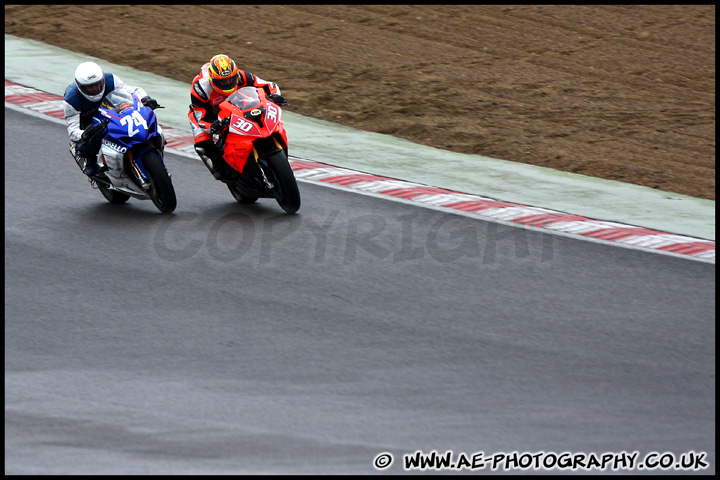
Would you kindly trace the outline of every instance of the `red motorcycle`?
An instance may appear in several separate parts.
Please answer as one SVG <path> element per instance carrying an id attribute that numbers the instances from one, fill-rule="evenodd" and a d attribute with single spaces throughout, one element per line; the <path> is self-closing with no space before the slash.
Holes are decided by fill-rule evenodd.
<path id="1" fill-rule="evenodd" d="M 260 198 L 275 198 L 281 208 L 287 213 L 292 214 L 298 210 L 301 202 L 297 182 L 288 160 L 288 146 L 287 135 L 281 117 L 281 108 L 276 104 L 268 100 L 263 89 L 249 86 L 240 88 L 221 103 L 218 118 L 223 121 L 223 129 L 213 137 L 218 148 L 223 154 L 225 160 L 232 170 L 224 181 L 235 199 L 240 203 L 247 204 L 254 203 Z M 206 166 L 212 171 L 211 161 L 206 155 L 200 155 Z"/>

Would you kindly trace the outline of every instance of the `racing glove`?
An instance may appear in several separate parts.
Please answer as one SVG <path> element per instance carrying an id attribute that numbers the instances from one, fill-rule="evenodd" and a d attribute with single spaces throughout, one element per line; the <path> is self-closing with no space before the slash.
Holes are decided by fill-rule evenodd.
<path id="1" fill-rule="evenodd" d="M 141 99 L 142 104 L 154 110 L 158 108 L 165 108 L 161 106 L 160 106 L 157 101 L 149 96 L 146 96 Z"/>
<path id="2" fill-rule="evenodd" d="M 229 126 L 230 118 L 230 117 L 225 118 L 227 119 L 222 120 L 218 119 L 212 122 L 210 129 L 210 132 L 213 134 L 217 133 L 224 129 L 228 124 Z"/>
<path id="3" fill-rule="evenodd" d="M 81 136 L 81 142 L 88 142 L 99 133 L 104 130 L 108 121 L 106 119 L 103 123 L 95 124 L 89 126 L 85 128 Z"/>
<path id="4" fill-rule="evenodd" d="M 269 100 L 278 105 L 288 105 L 283 96 L 279 94 L 270 94 L 268 97 Z"/>

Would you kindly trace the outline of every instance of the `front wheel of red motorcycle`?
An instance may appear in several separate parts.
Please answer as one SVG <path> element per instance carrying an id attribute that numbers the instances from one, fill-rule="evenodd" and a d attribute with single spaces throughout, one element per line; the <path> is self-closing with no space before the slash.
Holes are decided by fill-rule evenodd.
<path id="1" fill-rule="evenodd" d="M 272 181 L 274 185 L 273 193 L 279 205 L 286 213 L 291 214 L 295 213 L 300 207 L 301 202 L 300 195 L 296 179 L 285 152 L 281 150 L 269 155 L 264 159 L 271 172 L 273 177 Z"/>

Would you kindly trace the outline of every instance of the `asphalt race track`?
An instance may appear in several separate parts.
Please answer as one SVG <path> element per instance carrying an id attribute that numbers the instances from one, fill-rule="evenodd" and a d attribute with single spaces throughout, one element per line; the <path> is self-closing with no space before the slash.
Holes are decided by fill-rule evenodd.
<path id="1" fill-rule="evenodd" d="M 64 126 L 5 108 L 5 474 L 344 474 L 403 473 L 403 455 L 417 452 L 573 452 L 595 453 L 706 452 L 707 473 L 715 472 L 715 264 L 556 236 L 301 182 L 302 205 L 297 215 L 286 216 L 275 202 L 265 198 L 252 206 L 239 205 L 196 159 L 167 155 L 179 203 L 174 215 L 162 216 L 150 201 L 129 200 L 126 205 L 111 205 L 90 186 L 68 153 Z M 384 451 L 396 458 L 387 470 L 375 470 L 373 459 Z"/>

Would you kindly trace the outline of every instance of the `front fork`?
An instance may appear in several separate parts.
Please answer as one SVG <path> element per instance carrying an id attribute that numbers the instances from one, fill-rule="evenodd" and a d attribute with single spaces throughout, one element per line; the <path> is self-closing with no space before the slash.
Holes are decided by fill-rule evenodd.
<path id="1" fill-rule="evenodd" d="M 267 189 L 271 190 L 275 187 L 273 183 L 269 181 L 261 164 L 259 161 L 259 155 L 254 145 L 253 146 L 252 153 L 255 162 L 261 174 L 262 179 L 263 183 Z M 276 139 L 276 143 L 278 143 Z"/>
<path id="2" fill-rule="evenodd" d="M 262 181 L 267 189 L 272 190 L 276 187 L 272 182 L 269 181 L 259 159 L 260 159 L 260 155 L 257 150 L 254 143 L 253 145 L 252 154 L 255 162 L 257 165 L 262 177 Z M 277 151 L 285 150 L 281 143 L 277 138 L 277 134 L 272 134 L 271 139 L 273 140 L 275 149 L 270 149 L 264 155 L 268 155 Z"/>
<path id="3" fill-rule="evenodd" d="M 150 147 L 143 150 L 136 155 L 133 155 L 133 152 L 129 150 L 127 153 L 129 165 L 133 172 L 133 174 L 138 181 L 141 188 L 146 191 L 152 187 L 152 180 L 148 174 L 141 160 L 143 155 L 150 150 L 155 149 L 155 147 Z M 164 159 L 163 155 L 164 145 L 163 148 L 158 150 L 159 155 L 164 164 Z M 169 178 L 171 175 L 169 171 L 167 171 L 167 166 L 165 168 Z"/>
<path id="4" fill-rule="evenodd" d="M 149 189 L 151 185 L 147 173 L 141 163 L 136 160 L 135 158 L 131 157 L 130 160 L 130 165 L 133 171 L 134 176 L 138 181 L 141 187 L 145 192 Z"/>

